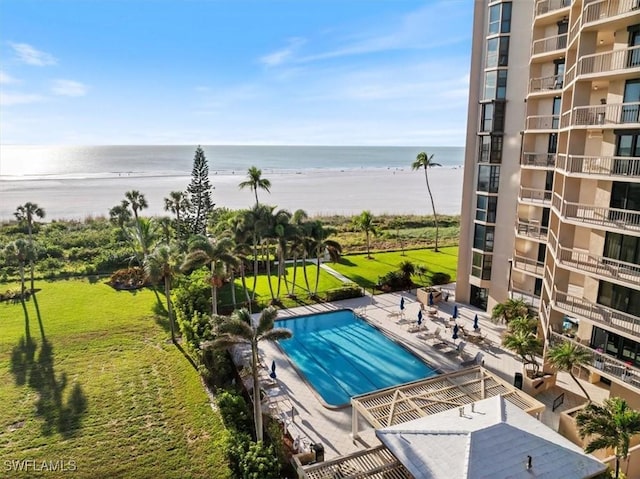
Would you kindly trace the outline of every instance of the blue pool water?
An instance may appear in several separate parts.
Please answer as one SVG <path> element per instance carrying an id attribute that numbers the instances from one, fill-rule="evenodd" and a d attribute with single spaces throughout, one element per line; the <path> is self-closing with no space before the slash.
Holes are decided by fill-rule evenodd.
<path id="1" fill-rule="evenodd" d="M 290 328 L 294 337 L 279 342 L 282 348 L 328 406 L 336 407 L 348 405 L 351 397 L 400 384 L 433 376 L 438 373 L 409 351 L 387 337 L 377 329 L 355 315 L 352 310 L 341 310 L 332 312 L 275 321 L 277 327 Z"/>

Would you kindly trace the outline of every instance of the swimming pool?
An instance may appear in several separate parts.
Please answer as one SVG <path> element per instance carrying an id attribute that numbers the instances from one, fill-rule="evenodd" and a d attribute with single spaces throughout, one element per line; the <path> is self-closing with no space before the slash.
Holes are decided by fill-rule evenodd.
<path id="1" fill-rule="evenodd" d="M 349 405 L 351 397 L 400 384 L 433 376 L 438 373 L 412 353 L 357 316 L 352 310 L 341 310 L 331 312 L 280 320 L 276 320 L 276 326 L 291 329 L 293 338 L 279 341 L 280 345 L 295 365 L 328 406 L 339 407 Z"/>

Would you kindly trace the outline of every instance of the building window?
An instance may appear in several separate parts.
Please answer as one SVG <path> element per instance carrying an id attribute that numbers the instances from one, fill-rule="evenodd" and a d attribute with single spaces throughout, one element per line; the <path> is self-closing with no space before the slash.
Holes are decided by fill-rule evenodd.
<path id="1" fill-rule="evenodd" d="M 486 166 L 482 165 L 478 167 L 478 176 L 477 191 L 492 193 L 498 193 L 500 170 L 500 166 Z"/>
<path id="2" fill-rule="evenodd" d="M 478 157 L 478 163 L 501 163 L 502 155 L 503 140 L 502 136 L 487 135 L 487 136 L 480 136 L 480 149 Z"/>
<path id="3" fill-rule="evenodd" d="M 507 70 L 499 70 L 495 71 L 490 71 L 485 73 L 484 95 L 483 100 L 502 100 L 506 99 L 507 74 Z"/>
<path id="4" fill-rule="evenodd" d="M 552 107 L 552 116 L 553 114 L 552 123 L 552 128 L 557 129 L 559 126 L 561 106 L 561 97 L 554 97 Z"/>
<path id="5" fill-rule="evenodd" d="M 487 45 L 486 68 L 495 68 L 499 66 L 508 66 L 509 42 L 509 37 L 505 36 L 498 37 L 487 40 Z"/>
<path id="6" fill-rule="evenodd" d="M 639 116 L 640 110 L 640 80 L 635 79 L 626 81 L 623 99 L 624 106 L 623 104 L 621 115 L 621 123 L 636 123 L 640 122 Z"/>
<path id="7" fill-rule="evenodd" d="M 500 33 L 509 33 L 511 24 L 511 2 L 507 2 L 495 5 L 494 5 L 489 8 L 489 17 L 488 34 L 490 35 Z"/>
<path id="8" fill-rule="evenodd" d="M 474 286 L 476 285 L 471 285 L 470 290 L 470 304 L 484 311 L 488 310 L 487 309 L 488 290 L 485 288 L 481 288 Z"/>
<path id="9" fill-rule="evenodd" d="M 636 367 L 640 367 L 640 344 L 632 340 L 598 327 L 593 327 L 590 347 L 596 349 L 600 349 L 607 354 L 625 362 L 629 362 Z"/>
<path id="10" fill-rule="evenodd" d="M 640 157 L 640 142 L 638 141 L 639 135 L 636 133 L 620 133 L 617 137 L 616 157 L 627 157 L 634 158 L 629 160 L 618 158 L 614 158 L 613 173 L 617 175 L 640 176 L 640 160 L 635 159 Z"/>
<path id="11" fill-rule="evenodd" d="M 620 261 L 628 263 L 640 265 L 640 237 L 636 237 L 610 232 L 606 233 L 603 256 Z"/>
<path id="12" fill-rule="evenodd" d="M 482 104 L 481 113 L 482 111 L 481 128 L 481 132 L 489 132 L 502 133 L 504 130 L 505 106 L 505 102 L 499 101 Z"/>
<path id="13" fill-rule="evenodd" d="M 493 196 L 477 195 L 476 214 L 476 220 L 491 223 L 495 223 L 496 216 L 497 202 L 497 197 Z"/>
<path id="14" fill-rule="evenodd" d="M 612 208 L 635 211 L 640 211 L 640 184 L 636 183 L 613 182 L 611 195 L 610 206 Z M 615 212 L 611 212 L 611 214 L 615 214 Z"/>
<path id="15" fill-rule="evenodd" d="M 481 253 L 473 252 L 472 261 L 472 267 L 471 274 L 483 280 L 491 280 L 492 255 L 484 255 Z"/>
<path id="16" fill-rule="evenodd" d="M 474 231 L 474 248 L 480 250 L 487 252 L 493 252 L 494 234 L 494 226 L 487 226 L 480 224 L 476 223 Z"/>
<path id="17" fill-rule="evenodd" d="M 600 280 L 600 284 L 597 303 L 634 316 L 640 317 L 640 290 L 636 290 L 626 287 Z"/>

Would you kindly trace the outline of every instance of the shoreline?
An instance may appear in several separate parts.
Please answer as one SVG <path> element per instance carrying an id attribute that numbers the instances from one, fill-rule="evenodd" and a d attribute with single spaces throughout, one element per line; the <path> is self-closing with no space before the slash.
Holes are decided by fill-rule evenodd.
<path id="1" fill-rule="evenodd" d="M 432 214 L 423 172 L 404 168 L 363 168 L 356 169 L 313 169 L 263 170 L 263 177 L 271 181 L 271 193 L 257 191 L 260 202 L 292 211 L 303 208 L 310 216 L 353 215 L 369 209 L 374 215 L 389 214 L 407 214 L 428 215 Z M 0 222 L 12 219 L 16 207 L 29 201 L 36 203 L 46 210 L 45 220 L 80 220 L 90 217 L 108 216 L 110 208 L 120 203 L 126 191 L 137 190 L 144 194 L 149 204 L 144 214 L 150 216 L 166 216 L 163 199 L 173 190 L 185 191 L 191 178 L 190 174 L 183 176 L 156 174 L 152 176 L 126 176 L 0 180 Z M 429 170 L 429 179 L 437 213 L 449 215 L 459 215 L 461 211 L 463 169 L 459 167 L 437 167 Z M 210 174 L 213 201 L 217 207 L 236 209 L 252 207 L 255 201 L 252 191 L 239 189 L 238 184 L 245 179 L 245 171 L 232 174 Z"/>

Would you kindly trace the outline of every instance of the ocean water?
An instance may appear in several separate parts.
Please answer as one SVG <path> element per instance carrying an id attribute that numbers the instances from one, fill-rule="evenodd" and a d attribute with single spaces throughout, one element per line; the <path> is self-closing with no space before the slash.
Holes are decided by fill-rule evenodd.
<path id="1" fill-rule="evenodd" d="M 0 145 L 0 179 L 9 180 L 48 178 L 78 178 L 82 177 L 103 178 L 117 176 L 157 176 L 190 175 L 196 146 L 34 146 Z M 407 168 L 419 152 L 424 151 L 434 155 L 434 160 L 444 166 L 457 166 L 463 164 L 463 147 L 380 147 L 334 146 L 210 146 L 203 146 L 211 174 L 244 173 L 251 165 L 261 168 L 264 173 L 309 170 L 339 170 L 393 168 Z"/>

